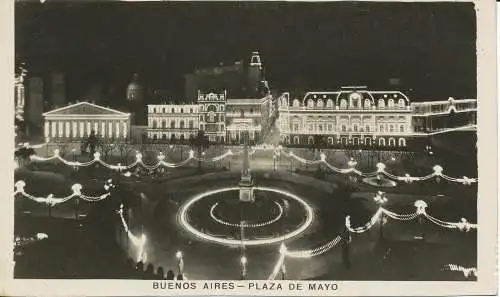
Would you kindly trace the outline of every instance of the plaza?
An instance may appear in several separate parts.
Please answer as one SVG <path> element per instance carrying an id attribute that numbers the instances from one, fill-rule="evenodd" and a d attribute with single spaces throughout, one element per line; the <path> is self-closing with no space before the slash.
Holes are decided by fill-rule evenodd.
<path id="1" fill-rule="evenodd" d="M 277 146 L 258 146 L 249 148 L 249 163 L 255 182 L 255 202 L 240 204 L 237 191 L 243 164 L 243 148 L 239 146 L 213 146 L 204 151 L 201 172 L 197 160 L 189 146 L 166 146 L 152 148 L 140 156 L 145 170 L 136 170 L 141 165 L 115 171 L 104 165 L 79 166 L 65 165 L 58 161 L 33 158 L 27 169 L 18 169 L 16 178 L 26 181 L 26 192 L 40 197 L 52 193 L 54 197 L 67 196 L 72 180 L 80 182 L 84 195 L 99 197 L 107 192 L 102 186 L 111 178 L 122 190 L 101 201 L 80 201 L 78 205 L 68 202 L 47 206 L 22 197 L 16 198 L 16 215 L 40 218 L 63 218 L 81 224 L 76 229 L 87 229 L 101 203 L 111 205 L 98 212 L 107 217 L 106 223 L 112 225 L 113 238 L 125 255 L 134 261 L 170 269 L 190 279 L 241 279 L 242 257 L 246 259 L 244 277 L 248 279 L 267 279 L 272 276 L 283 243 L 291 253 L 285 259 L 286 273 L 278 272 L 274 278 L 299 279 L 461 280 L 471 278 L 458 272 L 445 271 L 448 264 L 475 267 L 477 238 L 474 229 L 465 232 L 436 225 L 428 220 L 396 220 L 386 217 L 382 233 L 379 221 L 360 233 L 352 232 L 347 267 L 341 239 L 337 239 L 345 230 L 345 217 L 349 214 L 351 226 L 365 226 L 377 212 L 379 205 L 374 199 L 382 190 L 387 200 L 382 207 L 398 214 L 415 214 L 415 201 L 425 201 L 432 216 L 446 222 L 459 222 L 462 217 L 473 223 L 476 219 L 477 187 L 475 183 L 453 182 L 438 178 L 411 182 L 397 181 L 394 187 L 377 187 L 351 175 L 336 173 L 326 165 L 348 168 L 355 156 L 361 172 L 369 172 L 380 163 L 385 163 L 387 172 L 404 177 L 404 172 L 429 173 L 438 159 L 448 174 L 462 173 L 473 177 L 475 171 L 464 165 L 456 169 L 441 156 L 392 152 L 322 150 L 320 154 L 309 149 L 284 149 L 276 159 Z M 115 151 L 104 160 L 103 164 L 122 164 L 128 166 L 135 164 L 133 153 L 124 161 Z M 160 160 L 170 164 L 186 164 L 177 168 L 152 166 Z M 116 213 L 121 204 L 125 203 L 123 222 Z M 181 271 L 176 255 L 180 250 L 183 260 Z M 312 255 L 293 257 L 302 253 L 315 250 Z M 49 151 L 43 147 L 36 150 L 41 155 Z M 144 246 L 135 243 L 144 236 Z M 51 239 L 52 232 L 44 230 Z M 75 159 L 84 159 L 77 153 Z M 124 221 L 130 233 L 124 230 Z M 165 151 L 160 159 L 159 151 Z M 319 162 L 323 157 L 327 163 Z"/>

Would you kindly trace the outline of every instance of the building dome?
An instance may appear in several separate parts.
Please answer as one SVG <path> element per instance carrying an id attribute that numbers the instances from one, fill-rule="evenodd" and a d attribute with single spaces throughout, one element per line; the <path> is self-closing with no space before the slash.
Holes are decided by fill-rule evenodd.
<path id="1" fill-rule="evenodd" d="M 134 74 L 132 81 L 128 84 L 126 93 L 126 97 L 127 101 L 142 101 L 143 97 L 143 87 L 139 84 L 138 79 L 138 75 Z"/>

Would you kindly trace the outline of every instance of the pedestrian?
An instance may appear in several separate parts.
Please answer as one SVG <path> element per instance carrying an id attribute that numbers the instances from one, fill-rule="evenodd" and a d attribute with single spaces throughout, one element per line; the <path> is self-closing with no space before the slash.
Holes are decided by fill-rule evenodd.
<path id="1" fill-rule="evenodd" d="M 174 270 L 168 270 L 167 274 L 166 275 L 166 279 L 169 280 L 173 280 L 175 279 L 175 275 L 173 271 Z"/>

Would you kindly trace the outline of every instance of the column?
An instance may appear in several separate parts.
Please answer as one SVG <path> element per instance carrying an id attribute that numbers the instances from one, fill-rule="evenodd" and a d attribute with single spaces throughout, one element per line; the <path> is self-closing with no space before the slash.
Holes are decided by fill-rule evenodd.
<path id="1" fill-rule="evenodd" d="M 58 125 L 58 137 L 63 137 L 63 122 L 61 121 L 57 121 Z"/>
<path id="2" fill-rule="evenodd" d="M 111 138 L 113 137 L 113 123 L 112 121 L 108 121 L 108 137 Z"/>
<path id="3" fill-rule="evenodd" d="M 94 127 L 94 131 L 96 136 L 98 136 L 99 129 L 98 128 L 98 123 L 97 121 L 93 121 Z"/>
<path id="4" fill-rule="evenodd" d="M 84 122 L 79 122 L 79 132 L 80 138 L 84 138 L 85 133 L 84 132 Z"/>
<path id="5" fill-rule="evenodd" d="M 115 128 L 116 138 L 120 138 L 120 122 L 118 121 L 116 121 L 115 126 L 116 126 Z"/>
<path id="6" fill-rule="evenodd" d="M 105 121 L 101 121 L 101 134 L 103 138 L 106 138 L 106 123 Z"/>
<path id="7" fill-rule="evenodd" d="M 50 129 L 49 131 L 50 127 L 49 121 L 46 120 L 44 124 L 44 136 L 45 138 L 49 137 Z"/>
<path id="8" fill-rule="evenodd" d="M 122 122 L 123 128 L 123 137 L 126 138 L 127 138 L 127 124 L 126 122 Z"/>
<path id="9" fill-rule="evenodd" d="M 72 136 L 73 138 L 77 138 L 78 137 L 77 134 L 78 130 L 77 132 L 77 123 L 76 121 L 72 121 Z"/>
<path id="10" fill-rule="evenodd" d="M 56 131 L 57 127 L 56 126 L 56 122 L 54 121 L 50 121 L 51 129 L 51 137 L 56 137 L 57 132 Z"/>
<path id="11" fill-rule="evenodd" d="M 71 133 L 70 128 L 70 122 L 68 121 L 66 121 L 64 122 L 65 126 L 65 138 L 69 138 L 71 136 L 70 131 Z"/>
<path id="12" fill-rule="evenodd" d="M 89 121 L 87 121 L 87 134 L 86 132 L 87 136 L 90 135 L 92 129 L 91 126 L 91 122 Z"/>

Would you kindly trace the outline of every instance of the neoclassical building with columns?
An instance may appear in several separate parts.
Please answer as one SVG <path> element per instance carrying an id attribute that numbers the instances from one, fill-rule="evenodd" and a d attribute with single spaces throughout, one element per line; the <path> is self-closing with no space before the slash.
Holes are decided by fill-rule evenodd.
<path id="1" fill-rule="evenodd" d="M 412 103 L 406 95 L 399 91 L 373 91 L 361 85 L 351 87 L 343 87 L 337 91 L 330 92 L 322 91 L 306 93 L 303 98 L 290 98 L 290 93 L 284 93 L 278 98 L 280 141 L 283 145 L 300 146 L 309 146 L 321 140 L 323 146 L 332 147 L 387 148 L 405 148 L 412 142 L 419 141 L 430 135 L 460 128 L 475 128 L 476 122 L 476 100 L 472 99 L 436 101 Z"/>
<path id="2" fill-rule="evenodd" d="M 95 135 L 103 139 L 121 140 L 126 141 L 130 135 L 130 114 L 91 103 L 87 102 L 81 102 L 66 106 L 47 112 L 42 115 L 44 119 L 44 136 L 52 141 L 70 142 L 83 140 L 87 138 L 93 130 Z"/>

